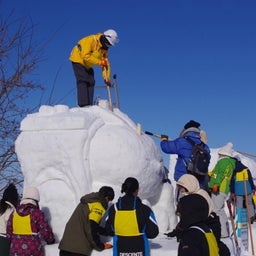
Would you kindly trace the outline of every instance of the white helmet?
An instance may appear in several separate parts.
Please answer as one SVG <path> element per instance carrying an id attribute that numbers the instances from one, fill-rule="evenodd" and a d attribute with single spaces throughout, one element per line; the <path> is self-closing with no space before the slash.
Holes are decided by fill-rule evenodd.
<path id="1" fill-rule="evenodd" d="M 111 29 L 107 30 L 104 32 L 104 34 L 109 43 L 113 46 L 117 43 L 119 42 L 118 36 L 115 30 Z"/>

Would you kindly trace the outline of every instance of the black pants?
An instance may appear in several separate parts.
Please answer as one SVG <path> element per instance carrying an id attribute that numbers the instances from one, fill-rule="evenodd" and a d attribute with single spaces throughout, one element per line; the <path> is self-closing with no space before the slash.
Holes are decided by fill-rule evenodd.
<path id="1" fill-rule="evenodd" d="M 0 255 L 3 256 L 9 256 L 10 248 L 10 243 L 9 241 L 6 237 L 0 236 Z"/>
<path id="2" fill-rule="evenodd" d="M 87 255 L 75 253 L 65 251 L 61 250 L 60 249 L 59 256 L 87 256 Z"/>
<path id="3" fill-rule="evenodd" d="M 94 75 L 94 71 L 91 67 L 90 69 L 86 68 L 80 64 L 72 62 L 72 65 L 74 73 L 76 78 L 77 88 L 77 96 L 78 106 L 81 107 L 87 106 L 89 105 L 93 105 L 94 90 L 95 82 Z"/>

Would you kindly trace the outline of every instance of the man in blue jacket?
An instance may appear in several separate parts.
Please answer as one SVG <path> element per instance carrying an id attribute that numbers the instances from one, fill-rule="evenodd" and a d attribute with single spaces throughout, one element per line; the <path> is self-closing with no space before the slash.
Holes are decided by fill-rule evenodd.
<path id="1" fill-rule="evenodd" d="M 187 169 L 187 165 L 192 152 L 192 144 L 184 137 L 187 137 L 194 141 L 197 145 L 201 143 L 200 128 L 200 123 L 199 123 L 191 119 L 188 123 L 186 123 L 178 138 L 174 140 L 170 141 L 166 135 L 162 135 L 161 139 L 161 143 L 160 145 L 163 152 L 169 154 L 177 154 L 178 158 L 176 164 L 174 174 L 174 181 L 178 181 L 181 176 L 187 173 L 189 173 Z M 207 175 L 205 176 L 202 175 L 201 177 L 197 175 L 201 188 L 207 189 L 207 184 L 208 182 Z M 205 144 L 205 148 L 208 152 L 210 158 L 210 151 L 209 147 Z"/>

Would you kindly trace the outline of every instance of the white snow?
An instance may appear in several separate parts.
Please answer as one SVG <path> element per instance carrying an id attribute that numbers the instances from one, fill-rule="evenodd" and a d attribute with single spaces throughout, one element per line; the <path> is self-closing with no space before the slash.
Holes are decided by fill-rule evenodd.
<path id="1" fill-rule="evenodd" d="M 38 113 L 29 114 L 21 123 L 21 132 L 17 139 L 15 144 L 18 157 L 24 177 L 24 186 L 37 186 L 41 195 L 40 206 L 47 216 L 52 226 L 58 242 L 61 238 L 67 221 L 80 199 L 82 195 L 98 190 L 103 185 L 113 186 L 116 195 L 114 201 L 120 196 L 120 187 L 126 177 L 133 176 L 139 180 L 140 186 L 139 196 L 147 204 L 151 206 L 156 216 L 161 231 L 157 238 L 150 241 L 151 247 L 151 255 L 171 256 L 177 254 L 178 244 L 175 239 L 167 239 L 163 233 L 174 228 L 177 222 L 173 193 L 175 186 L 173 179 L 173 170 L 176 160 L 175 154 L 170 157 L 169 175 L 172 185 L 168 183 L 162 183 L 165 173 L 161 150 L 150 137 L 140 131 L 140 124 L 136 125 L 129 117 L 116 108 L 113 112 L 109 109 L 107 101 L 101 100 L 98 106 L 93 106 L 82 108 L 70 108 L 64 105 L 48 106 L 41 106 Z M 58 243 L 46 246 L 46 256 L 58 256 Z M 249 166 L 255 179 L 256 163 L 252 160 L 241 155 L 242 161 Z M 92 255 L 112 256 L 112 249 L 101 252 L 93 251 Z M 211 149 L 212 157 L 210 168 L 217 162 L 217 149 Z M 230 239 L 227 243 L 231 246 Z"/>

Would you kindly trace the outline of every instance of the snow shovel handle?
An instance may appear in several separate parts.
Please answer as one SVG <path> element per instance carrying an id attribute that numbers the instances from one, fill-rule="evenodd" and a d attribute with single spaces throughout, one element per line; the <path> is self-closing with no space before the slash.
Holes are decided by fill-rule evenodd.
<path id="1" fill-rule="evenodd" d="M 161 139 L 162 135 L 160 134 L 156 134 L 148 131 L 144 131 L 145 134 L 156 137 Z M 169 138 L 168 138 L 169 141 L 173 140 Z"/>

